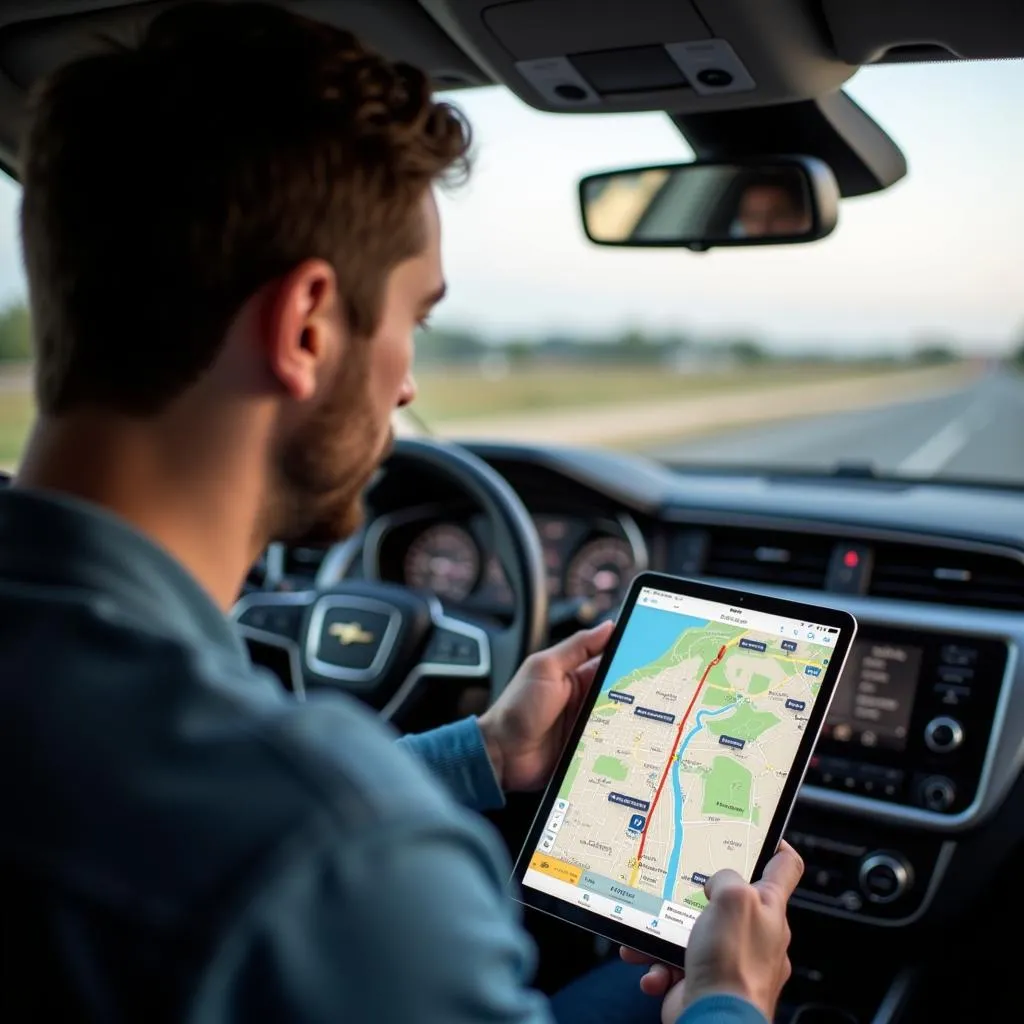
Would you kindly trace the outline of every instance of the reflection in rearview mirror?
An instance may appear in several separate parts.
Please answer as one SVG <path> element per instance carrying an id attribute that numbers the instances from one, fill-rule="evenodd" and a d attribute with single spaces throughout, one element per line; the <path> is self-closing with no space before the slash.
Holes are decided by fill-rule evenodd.
<path id="1" fill-rule="evenodd" d="M 786 172 L 772 173 L 764 172 L 743 183 L 736 214 L 730 226 L 730 235 L 735 238 L 753 238 L 769 236 L 782 236 L 791 237 L 808 233 L 812 226 L 812 218 L 809 193 L 806 183 L 798 174 Z"/>
<path id="2" fill-rule="evenodd" d="M 642 168 L 591 176 L 581 181 L 580 194 L 585 229 L 590 240 L 604 245 L 689 247 L 700 250 L 715 246 L 805 242 L 824 237 L 835 228 L 839 192 L 830 169 L 813 158 L 777 158 L 761 162 L 701 162 L 673 166 Z"/>

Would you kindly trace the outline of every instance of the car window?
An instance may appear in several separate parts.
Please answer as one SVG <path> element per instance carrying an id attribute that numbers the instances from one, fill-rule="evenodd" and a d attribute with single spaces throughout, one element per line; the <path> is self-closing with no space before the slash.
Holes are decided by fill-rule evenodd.
<path id="1" fill-rule="evenodd" d="M 31 350 L 31 326 L 25 299 L 26 289 L 20 253 L 17 223 L 20 187 L 10 178 L 0 172 L 0 468 L 9 471 L 13 469 L 23 448 L 33 413 L 30 384 Z"/>

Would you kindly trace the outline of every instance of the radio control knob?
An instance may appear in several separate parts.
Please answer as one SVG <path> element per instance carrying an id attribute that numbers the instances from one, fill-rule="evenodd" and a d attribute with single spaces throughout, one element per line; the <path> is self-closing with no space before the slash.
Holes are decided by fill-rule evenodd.
<path id="1" fill-rule="evenodd" d="M 924 741 L 929 750 L 935 753 L 949 753 L 955 751 L 962 744 L 964 737 L 963 726 L 956 720 L 946 716 L 940 716 L 931 720 L 924 729 Z"/>
<path id="2" fill-rule="evenodd" d="M 877 904 L 888 904 L 900 898 L 911 887 L 913 875 L 911 866 L 904 858 L 895 854 L 877 852 L 869 855 L 862 861 L 858 876 L 860 888 L 869 902 Z"/>
<path id="3" fill-rule="evenodd" d="M 923 805 L 928 809 L 934 811 L 947 811 L 952 805 L 956 796 L 955 786 L 951 780 L 941 776 L 928 777 L 922 784 L 920 792 Z"/>

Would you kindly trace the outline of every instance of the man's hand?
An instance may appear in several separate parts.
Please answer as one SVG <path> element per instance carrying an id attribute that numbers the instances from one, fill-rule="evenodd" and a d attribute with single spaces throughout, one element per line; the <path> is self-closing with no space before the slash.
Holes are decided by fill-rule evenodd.
<path id="1" fill-rule="evenodd" d="M 733 994 L 752 1002 L 771 1022 L 781 990 L 792 972 L 788 954 L 790 935 L 785 908 L 803 873 L 803 862 L 794 849 L 783 840 L 778 851 L 766 867 L 762 879 L 751 886 L 735 872 L 727 869 L 714 874 L 704 886 L 709 903 L 695 923 L 686 952 L 686 981 L 682 980 L 683 972 L 655 962 L 641 981 L 641 989 L 653 996 L 664 996 L 662 1024 L 675 1024 L 682 1012 L 700 997 L 715 994 Z M 652 963 L 649 957 L 623 947 L 621 957 L 629 963 Z"/>
<path id="2" fill-rule="evenodd" d="M 593 681 L 600 656 L 612 632 L 613 623 L 607 622 L 592 629 L 580 632 L 552 647 L 528 657 L 494 705 L 481 716 L 479 722 L 489 756 L 502 789 L 509 792 L 539 789 L 546 783 L 564 746 L 583 699 Z"/>

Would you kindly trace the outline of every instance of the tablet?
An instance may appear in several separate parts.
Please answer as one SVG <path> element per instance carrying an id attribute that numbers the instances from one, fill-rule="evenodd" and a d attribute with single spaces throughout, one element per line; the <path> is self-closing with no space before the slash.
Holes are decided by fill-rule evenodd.
<path id="1" fill-rule="evenodd" d="M 778 847 L 857 628 L 855 619 L 844 611 L 761 596 L 654 573 L 643 573 L 634 579 L 611 638 L 514 870 L 518 901 L 682 967 L 689 934 L 706 902 L 704 883 L 717 869 L 733 868 L 748 880 L 755 880 Z"/>

